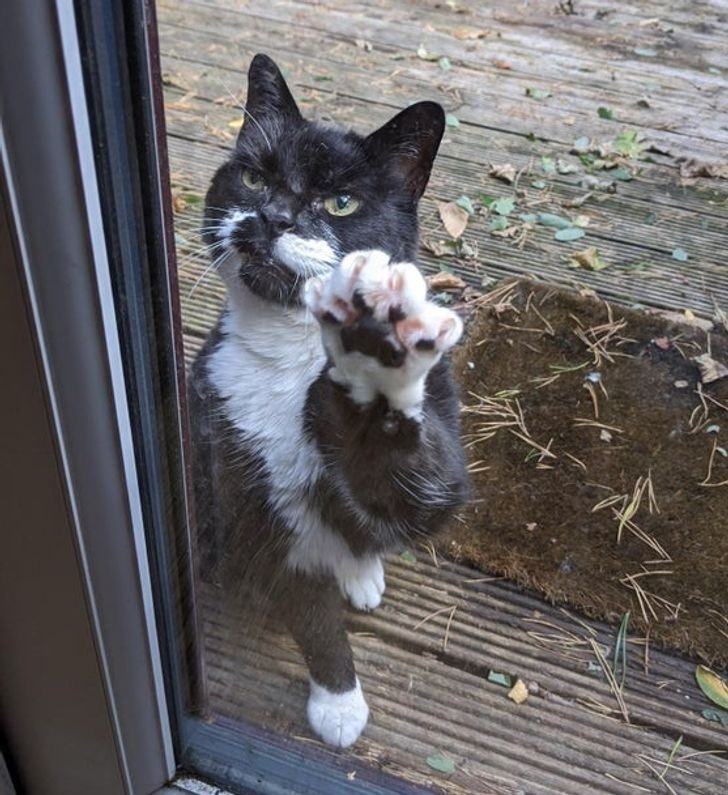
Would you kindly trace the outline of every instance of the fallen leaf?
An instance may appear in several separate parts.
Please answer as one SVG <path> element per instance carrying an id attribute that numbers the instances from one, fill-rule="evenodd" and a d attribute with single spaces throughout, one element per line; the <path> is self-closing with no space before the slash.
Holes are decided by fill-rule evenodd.
<path id="1" fill-rule="evenodd" d="M 599 118 L 607 120 L 614 120 L 614 114 L 613 110 L 607 107 L 601 106 L 597 108 L 597 113 Z"/>
<path id="2" fill-rule="evenodd" d="M 674 384 L 675 388 L 680 389 L 684 389 L 689 387 L 689 380 L 679 379 L 674 382 Z"/>
<path id="3" fill-rule="evenodd" d="M 582 206 L 588 199 L 592 197 L 593 191 L 586 192 L 587 193 L 573 199 L 563 201 L 562 206 L 569 208 L 576 208 Z"/>
<path id="4" fill-rule="evenodd" d="M 577 165 L 561 159 L 557 159 L 556 164 L 556 168 L 559 174 L 565 175 L 571 173 L 575 173 L 579 171 L 579 167 Z"/>
<path id="5" fill-rule="evenodd" d="M 708 163 L 695 159 L 683 159 L 680 163 L 680 175 L 687 178 L 708 177 L 728 179 L 728 164 L 722 163 Z"/>
<path id="6" fill-rule="evenodd" d="M 630 170 L 624 167 L 619 167 L 610 171 L 610 175 L 614 180 L 623 181 L 632 181 L 634 178 L 634 176 Z"/>
<path id="7" fill-rule="evenodd" d="M 485 38 L 492 35 L 492 31 L 485 29 L 473 29 L 465 27 L 459 27 L 451 30 L 451 35 L 458 40 L 476 40 Z"/>
<path id="8" fill-rule="evenodd" d="M 429 61 L 439 61 L 440 56 L 427 52 L 429 51 L 425 48 L 424 44 L 420 44 L 416 52 L 418 58 L 422 60 Z"/>
<path id="9" fill-rule="evenodd" d="M 489 176 L 512 185 L 513 181 L 514 182 L 517 172 L 514 166 L 510 164 L 505 164 L 501 165 L 491 165 L 489 172 Z"/>
<path id="10" fill-rule="evenodd" d="M 467 226 L 469 216 L 467 212 L 455 202 L 437 202 L 438 209 L 443 225 L 450 236 L 455 239 L 460 238 Z"/>
<path id="11" fill-rule="evenodd" d="M 658 53 L 655 49 L 637 47 L 632 50 L 637 55 L 644 57 L 656 57 Z"/>
<path id="12" fill-rule="evenodd" d="M 720 722 L 724 726 L 728 726 L 728 711 L 716 709 L 706 709 L 701 712 L 702 717 L 709 721 Z"/>
<path id="13" fill-rule="evenodd" d="M 367 52 L 373 52 L 373 44 L 369 41 L 365 39 L 355 39 L 354 42 L 357 47 Z"/>
<path id="14" fill-rule="evenodd" d="M 571 255 L 571 261 L 575 262 L 577 265 L 593 271 L 601 271 L 609 265 L 601 259 L 597 247 L 590 247 Z"/>
<path id="15" fill-rule="evenodd" d="M 580 228 L 585 228 L 589 226 L 590 222 L 590 216 L 582 214 L 580 214 L 575 217 L 573 221 L 573 225 Z"/>
<path id="16" fill-rule="evenodd" d="M 543 212 L 537 214 L 537 222 L 543 225 L 559 229 L 565 229 L 572 226 L 572 222 L 567 218 L 550 213 Z"/>
<path id="17" fill-rule="evenodd" d="M 457 116 L 453 115 L 455 114 L 447 113 L 445 120 L 446 126 L 451 127 L 460 127 L 460 122 Z"/>
<path id="18" fill-rule="evenodd" d="M 525 91 L 526 96 L 541 101 L 553 96 L 551 90 L 528 87 Z"/>
<path id="19" fill-rule="evenodd" d="M 455 765 L 452 759 L 451 759 L 441 752 L 437 752 L 427 757 L 426 762 L 429 767 L 443 774 L 449 775 L 455 772 Z"/>
<path id="20" fill-rule="evenodd" d="M 634 130 L 622 130 L 615 138 L 613 145 L 615 151 L 620 154 L 630 158 L 638 158 L 650 145 L 644 141 L 642 135 Z"/>
<path id="21" fill-rule="evenodd" d="M 426 277 L 426 281 L 429 287 L 433 290 L 438 291 L 454 289 L 464 289 L 467 285 L 465 281 L 455 274 L 445 271 L 440 272 Z"/>
<path id="22" fill-rule="evenodd" d="M 511 70 L 512 66 L 507 62 L 501 59 L 494 59 L 492 63 L 497 68 L 503 70 Z"/>
<path id="23" fill-rule="evenodd" d="M 542 180 L 536 180 L 531 183 L 531 187 L 538 190 L 544 190 L 546 187 L 546 182 Z"/>
<path id="24" fill-rule="evenodd" d="M 582 228 L 571 227 L 570 228 L 560 229 L 555 232 L 554 239 L 560 242 L 571 242 L 580 239 L 585 236 L 585 232 Z"/>
<path id="25" fill-rule="evenodd" d="M 683 249 L 678 247 L 673 250 L 671 255 L 674 260 L 681 262 L 686 262 L 689 258 L 688 253 Z"/>
<path id="26" fill-rule="evenodd" d="M 703 693 L 714 703 L 723 708 L 728 710 L 728 685 L 725 680 L 720 677 L 704 665 L 698 665 L 695 672 L 695 676 L 698 684 Z"/>
<path id="27" fill-rule="evenodd" d="M 611 432 L 606 429 L 602 429 L 600 432 L 599 438 L 603 441 L 607 442 L 611 442 L 613 438 Z"/>
<path id="28" fill-rule="evenodd" d="M 451 69 L 451 63 L 448 57 L 443 56 L 438 59 L 438 67 L 444 71 L 447 71 Z"/>
<path id="29" fill-rule="evenodd" d="M 408 563 L 412 564 L 417 563 L 416 558 L 412 552 L 408 550 L 404 550 L 400 555 L 400 559 Z"/>
<path id="30" fill-rule="evenodd" d="M 699 356 L 691 358 L 697 365 L 700 372 L 700 376 L 702 384 L 708 384 L 726 377 L 728 377 L 728 367 L 713 358 L 707 352 Z"/>
<path id="31" fill-rule="evenodd" d="M 456 200 L 456 204 L 463 209 L 470 215 L 475 214 L 475 209 L 470 198 L 466 195 L 462 195 Z"/>
<path id="32" fill-rule="evenodd" d="M 517 679 L 515 684 L 509 691 L 506 696 L 517 704 L 521 704 L 526 701 L 529 696 L 529 689 L 521 678 Z"/>
<path id="33" fill-rule="evenodd" d="M 542 169 L 545 174 L 552 174 L 556 172 L 556 163 L 554 159 L 549 157 L 543 156 L 541 162 Z"/>
<path id="34" fill-rule="evenodd" d="M 487 678 L 489 682 L 510 688 L 512 687 L 512 677 L 508 674 L 495 671 L 491 670 L 488 674 Z"/>
<path id="35" fill-rule="evenodd" d="M 507 217 L 503 216 L 499 216 L 492 219 L 489 225 L 489 231 L 492 233 L 496 233 L 505 231 L 508 226 L 509 222 Z"/>
<path id="36" fill-rule="evenodd" d="M 497 199 L 490 205 L 490 209 L 498 215 L 505 216 L 511 213 L 515 206 L 515 200 L 511 197 L 502 197 Z"/>

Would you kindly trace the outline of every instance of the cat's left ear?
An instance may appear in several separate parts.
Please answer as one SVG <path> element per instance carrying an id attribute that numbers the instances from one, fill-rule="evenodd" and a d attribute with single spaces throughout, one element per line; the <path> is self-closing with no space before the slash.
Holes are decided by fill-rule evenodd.
<path id="1" fill-rule="evenodd" d="M 379 161 L 388 161 L 393 171 L 401 178 L 406 189 L 415 200 L 419 199 L 426 188 L 433 162 L 445 128 L 445 114 L 441 106 L 435 102 L 425 101 L 412 105 L 399 113 L 383 126 L 367 137 L 364 142 L 365 148 L 370 157 Z"/>
<path id="2" fill-rule="evenodd" d="M 265 54 L 257 54 L 253 59 L 249 68 L 248 77 L 248 89 L 246 103 L 246 109 L 249 113 L 251 118 L 262 125 L 266 119 L 277 118 L 282 118 L 289 122 L 297 122 L 302 120 L 300 112 L 280 70 L 273 60 Z"/>

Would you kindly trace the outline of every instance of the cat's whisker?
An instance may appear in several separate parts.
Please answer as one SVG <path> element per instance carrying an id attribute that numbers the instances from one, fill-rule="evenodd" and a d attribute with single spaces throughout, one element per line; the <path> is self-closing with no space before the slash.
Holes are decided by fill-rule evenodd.
<path id="1" fill-rule="evenodd" d="M 233 252 L 226 249 L 223 253 L 216 258 L 202 273 L 197 279 L 191 288 L 186 298 L 187 301 L 191 298 L 197 288 L 209 273 L 218 270 L 227 256 L 231 255 Z"/>
<path id="2" fill-rule="evenodd" d="M 227 84 L 222 79 L 218 77 L 219 82 L 228 93 L 238 109 L 242 111 L 243 115 L 248 117 L 257 127 L 265 141 L 269 151 L 273 151 L 273 147 L 269 137 L 262 126 L 248 109 L 240 103 L 238 99 Z"/>

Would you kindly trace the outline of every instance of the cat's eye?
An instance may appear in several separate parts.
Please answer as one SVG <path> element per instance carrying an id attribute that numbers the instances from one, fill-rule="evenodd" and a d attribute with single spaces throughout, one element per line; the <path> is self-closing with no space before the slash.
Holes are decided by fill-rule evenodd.
<path id="1" fill-rule="evenodd" d="M 355 212 L 360 207 L 360 201 L 348 194 L 339 194 L 328 198 L 324 202 L 324 206 L 327 212 L 331 215 L 342 217 L 347 216 Z"/>
<path id="2" fill-rule="evenodd" d="M 256 191 L 262 190 L 266 184 L 264 178 L 260 173 L 250 169 L 243 169 L 241 178 L 244 185 L 251 190 Z"/>

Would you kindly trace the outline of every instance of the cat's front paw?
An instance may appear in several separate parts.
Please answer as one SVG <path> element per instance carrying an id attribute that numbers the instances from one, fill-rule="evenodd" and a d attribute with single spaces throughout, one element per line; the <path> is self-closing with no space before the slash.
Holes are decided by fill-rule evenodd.
<path id="1" fill-rule="evenodd" d="M 307 708 L 308 719 L 312 730 L 328 744 L 344 748 L 350 746 L 357 740 L 367 723 L 369 711 L 358 680 L 354 689 L 340 693 L 332 692 L 312 679 L 310 683 L 310 693 Z"/>
<path id="2" fill-rule="evenodd" d="M 334 366 L 329 371 L 330 378 L 348 389 L 354 402 L 367 404 L 383 393 L 393 409 L 402 411 L 409 416 L 417 416 L 423 400 L 426 375 L 443 353 L 452 347 L 462 335 L 462 322 L 455 313 L 426 299 L 426 283 L 418 269 L 411 263 L 390 264 L 388 255 L 380 251 L 350 253 L 331 274 L 309 280 L 304 289 L 304 301 L 320 322 L 325 346 Z"/>
<path id="3" fill-rule="evenodd" d="M 361 559 L 354 559 L 345 565 L 340 566 L 337 572 L 337 578 L 341 592 L 349 601 L 354 608 L 363 611 L 369 611 L 378 607 L 385 589 L 384 567 L 378 555 Z"/>

